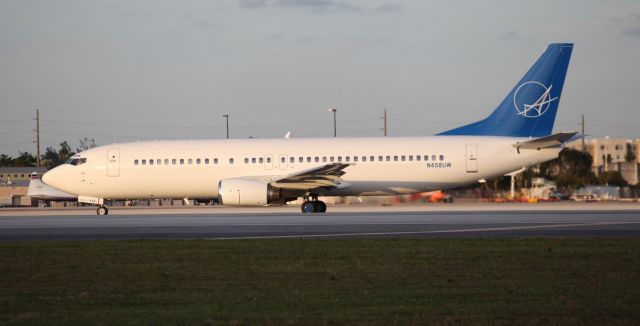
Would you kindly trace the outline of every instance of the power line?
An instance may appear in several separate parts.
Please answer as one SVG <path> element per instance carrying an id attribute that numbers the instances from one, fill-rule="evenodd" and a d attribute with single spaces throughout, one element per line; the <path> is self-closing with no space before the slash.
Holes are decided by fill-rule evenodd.
<path id="1" fill-rule="evenodd" d="M 54 132 L 42 131 L 41 133 L 47 134 L 60 135 L 81 136 L 85 137 L 89 136 L 94 137 L 102 137 L 119 138 L 117 137 L 124 138 L 152 138 L 152 137 L 136 135 L 117 135 L 95 134 L 79 133 L 65 132 Z"/>
<path id="2" fill-rule="evenodd" d="M 28 144 L 32 144 L 35 142 L 31 141 L 27 141 L 29 142 L 24 142 L 8 143 L 0 143 L 0 146 L 8 146 L 19 145 Z"/>
<path id="3" fill-rule="evenodd" d="M 6 131 L 0 132 L 0 134 L 10 134 L 27 133 L 31 133 L 34 131 L 30 130 L 24 130 L 22 131 Z"/>
<path id="4" fill-rule="evenodd" d="M 27 121 L 33 121 L 33 119 L 21 119 L 17 120 L 8 120 L 0 121 L 0 124 L 13 123 Z"/>
<path id="5" fill-rule="evenodd" d="M 46 119 L 40 119 L 44 122 L 50 122 L 64 124 L 79 125 L 102 126 L 114 127 L 149 128 L 174 129 L 219 129 L 226 128 L 223 126 L 209 126 L 195 125 L 191 126 L 159 125 L 126 124 L 103 123 L 99 123 L 84 121 L 70 121 Z M 326 125 L 331 122 L 304 122 L 302 123 L 274 124 L 241 125 L 235 126 L 233 128 L 248 128 L 271 127 L 275 128 L 279 127 L 283 127 L 321 125 Z M 359 123 L 369 121 L 377 121 L 378 119 L 371 118 L 373 119 L 358 119 L 341 121 L 341 124 L 348 123 Z"/>

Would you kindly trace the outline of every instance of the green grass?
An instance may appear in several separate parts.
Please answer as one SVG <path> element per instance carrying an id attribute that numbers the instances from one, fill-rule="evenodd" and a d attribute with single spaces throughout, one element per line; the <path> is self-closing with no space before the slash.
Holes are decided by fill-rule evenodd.
<path id="1" fill-rule="evenodd" d="M 317 240 L 302 239 L 197 241 L 98 241 L 0 242 L 0 323 L 35 324 L 50 323 L 97 324 L 203 324 L 236 323 L 373 324 L 478 323 L 504 324 L 517 323 L 637 323 L 640 318 L 640 238 L 626 239 L 445 239 Z"/>

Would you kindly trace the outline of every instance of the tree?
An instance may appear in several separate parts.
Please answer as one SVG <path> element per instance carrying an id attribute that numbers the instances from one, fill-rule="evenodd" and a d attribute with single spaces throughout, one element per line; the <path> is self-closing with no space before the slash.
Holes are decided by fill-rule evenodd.
<path id="1" fill-rule="evenodd" d="M 79 141 L 79 146 L 76 150 L 78 153 L 93 148 L 97 146 L 94 139 L 89 139 L 86 137 L 80 140 Z"/>
<path id="2" fill-rule="evenodd" d="M 60 148 L 58 151 L 58 155 L 61 161 L 64 162 L 68 160 L 71 156 L 75 155 L 66 141 L 65 141 L 61 143 L 60 144 Z"/>
<path id="3" fill-rule="evenodd" d="M 598 179 L 591 170 L 593 160 L 590 153 L 568 148 L 564 148 L 560 153 L 559 158 L 542 164 L 540 170 L 540 176 L 555 181 L 558 187 L 571 188 L 578 188 L 587 185 L 598 183 Z"/>
<path id="4" fill-rule="evenodd" d="M 627 149 L 625 156 L 625 161 L 628 162 L 633 162 L 636 158 L 633 148 L 633 145 L 629 143 L 626 145 Z"/>
<path id="5" fill-rule="evenodd" d="M 19 152 L 19 156 L 18 157 L 14 159 L 14 166 L 17 167 L 35 167 L 36 165 L 36 160 L 35 156 L 27 152 Z"/>
<path id="6" fill-rule="evenodd" d="M 616 171 L 606 171 L 608 172 L 603 172 L 600 176 L 600 181 L 602 184 L 606 184 L 612 186 L 617 186 L 622 187 L 627 186 L 627 182 L 623 177 L 620 172 Z"/>
<path id="7" fill-rule="evenodd" d="M 63 163 L 60 159 L 58 155 L 58 152 L 52 147 L 47 147 L 44 154 L 42 156 L 41 160 L 42 164 L 48 168 L 48 169 L 52 169 L 54 167 Z"/>
<path id="8" fill-rule="evenodd" d="M 5 154 L 1 154 L 0 157 L 0 167 L 12 167 L 14 164 L 14 159 L 9 156 Z"/>
<path id="9" fill-rule="evenodd" d="M 71 149 L 66 141 L 60 144 L 60 149 L 56 151 L 53 147 L 46 147 L 45 153 L 42 157 L 42 162 L 49 170 L 63 163 L 75 154 Z"/>

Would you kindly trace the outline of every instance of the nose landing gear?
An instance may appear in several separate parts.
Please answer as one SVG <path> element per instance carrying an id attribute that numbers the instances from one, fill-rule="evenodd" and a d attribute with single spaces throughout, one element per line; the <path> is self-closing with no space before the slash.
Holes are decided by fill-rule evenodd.
<path id="1" fill-rule="evenodd" d="M 96 213 L 97 211 L 97 215 L 101 216 L 106 215 L 108 215 L 108 210 L 107 206 L 103 205 L 102 205 L 98 207 Z"/>
<path id="2" fill-rule="evenodd" d="M 322 201 L 318 201 L 317 196 L 305 196 L 304 201 L 301 206 L 301 211 L 304 213 L 325 213 L 327 208 L 326 204 Z"/>

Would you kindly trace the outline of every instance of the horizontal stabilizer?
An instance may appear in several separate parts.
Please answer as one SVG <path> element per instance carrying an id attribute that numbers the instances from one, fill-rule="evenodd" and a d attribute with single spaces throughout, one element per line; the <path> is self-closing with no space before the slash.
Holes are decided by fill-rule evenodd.
<path id="1" fill-rule="evenodd" d="M 563 144 L 570 140 L 578 133 L 573 132 L 571 133 L 558 133 L 548 136 L 531 140 L 524 142 L 519 142 L 513 145 L 515 147 L 519 150 L 524 149 L 529 149 L 538 150 L 548 148 L 558 147 Z"/>
<path id="2" fill-rule="evenodd" d="M 74 195 L 70 194 L 49 186 L 43 183 L 39 178 L 39 173 L 33 172 L 30 177 L 30 183 L 29 183 L 27 195 L 35 199 L 45 200 L 62 201 L 75 201 L 78 197 Z"/>

